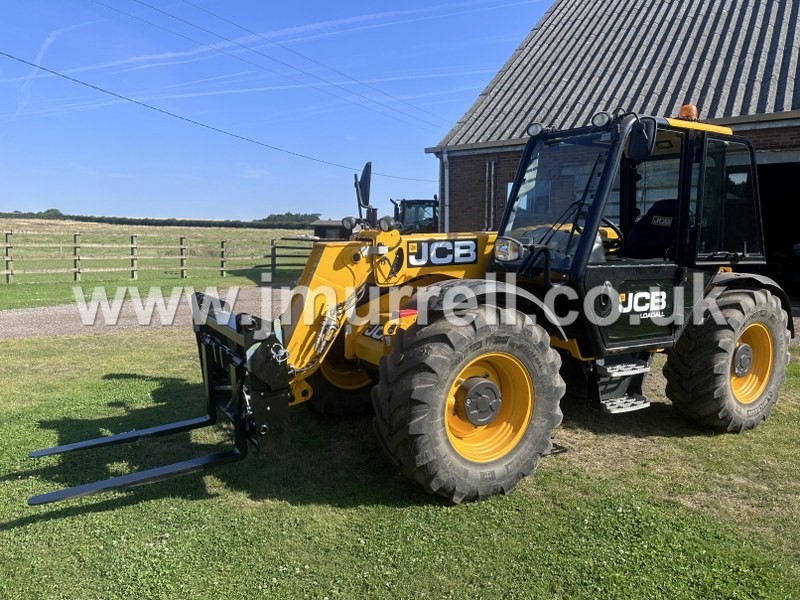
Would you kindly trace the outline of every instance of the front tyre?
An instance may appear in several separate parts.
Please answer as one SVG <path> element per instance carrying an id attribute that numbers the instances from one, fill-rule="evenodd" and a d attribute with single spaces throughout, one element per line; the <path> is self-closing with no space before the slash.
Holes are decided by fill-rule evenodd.
<path id="1" fill-rule="evenodd" d="M 381 359 L 379 382 L 372 391 L 376 434 L 386 454 L 404 475 L 430 492 L 439 494 L 453 501 L 482 499 L 501 492 L 509 493 L 521 478 L 533 472 L 541 457 L 552 449 L 551 434 L 561 421 L 560 400 L 566 388 L 559 374 L 560 356 L 550 347 L 548 334 L 540 327 L 527 323 L 525 314 L 483 306 L 459 315 L 472 323 L 465 325 L 455 325 L 442 318 L 427 326 L 415 326 L 402 333 L 391 354 Z"/>
<path id="2" fill-rule="evenodd" d="M 340 418 L 368 414 L 371 410 L 371 390 L 375 382 L 373 377 L 364 367 L 353 361 L 344 358 L 344 338 L 340 335 L 335 340 L 325 359 L 308 380 L 313 392 L 311 399 L 304 403 L 308 410 L 322 418 Z"/>
<path id="3" fill-rule="evenodd" d="M 789 359 L 790 334 L 787 328 L 788 316 L 782 307 L 779 299 L 766 290 L 730 290 L 722 293 L 716 303 L 726 323 L 716 324 L 710 317 L 699 325 L 688 325 L 674 348 L 667 353 L 667 362 L 663 370 L 667 381 L 666 393 L 678 412 L 694 423 L 722 431 L 739 432 L 753 428 L 766 419 L 778 398 L 779 389 L 785 380 L 785 372 Z"/>

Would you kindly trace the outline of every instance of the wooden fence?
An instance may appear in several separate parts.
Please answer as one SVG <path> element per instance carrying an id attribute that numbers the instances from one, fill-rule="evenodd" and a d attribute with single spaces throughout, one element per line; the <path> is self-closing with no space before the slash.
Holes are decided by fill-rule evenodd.
<path id="1" fill-rule="evenodd" d="M 270 271 L 273 279 L 277 278 L 279 269 L 284 269 L 299 270 L 304 268 L 309 256 L 314 241 L 303 238 L 291 237 L 286 237 L 279 240 L 272 240 L 270 251 Z"/>
<path id="2" fill-rule="evenodd" d="M 251 269 L 268 270 L 274 280 L 282 269 L 300 270 L 305 265 L 314 240 L 302 238 L 285 238 L 271 241 L 261 252 L 249 246 L 247 256 L 230 255 L 228 241 L 222 240 L 212 248 L 209 244 L 189 246 L 186 236 L 180 236 L 176 244 L 169 245 L 141 243 L 137 235 L 130 235 L 128 243 L 87 243 L 80 232 L 73 234 L 71 242 L 58 243 L 29 241 L 30 233 L 23 234 L 24 243 L 15 242 L 15 233 L 5 232 L 3 238 L 3 268 L 0 275 L 4 275 L 6 284 L 13 284 L 17 275 L 71 274 L 73 282 L 80 282 L 82 274 L 125 272 L 128 279 L 137 280 L 142 271 L 159 271 L 176 274 L 182 279 L 188 278 L 189 271 L 215 271 L 223 278 L 230 272 Z M 52 252 L 49 256 L 35 254 L 39 251 Z M 44 268 L 30 268 L 37 264 L 46 264 Z M 19 256 L 20 249 L 25 256 Z M 194 256 L 201 250 L 203 254 Z"/>

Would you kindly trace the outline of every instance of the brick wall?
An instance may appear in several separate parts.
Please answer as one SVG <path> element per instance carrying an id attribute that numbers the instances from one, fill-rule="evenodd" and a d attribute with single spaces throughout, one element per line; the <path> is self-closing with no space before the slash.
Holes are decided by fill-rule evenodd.
<path id="1" fill-rule="evenodd" d="M 501 221 L 506 202 L 507 184 L 513 180 L 521 155 L 518 151 L 470 155 L 450 156 L 450 231 L 474 231 L 483 230 L 487 225 L 491 229 L 496 229 Z M 494 191 L 491 203 L 487 203 L 487 163 L 494 162 Z M 492 202 L 494 206 L 494 224 L 491 223 L 491 214 Z M 440 190 L 441 198 L 444 198 L 443 190 Z M 444 206 L 441 213 L 444 215 Z"/>
<path id="2" fill-rule="evenodd" d="M 800 150 L 800 126 L 796 127 L 774 128 L 752 130 L 740 129 L 738 128 L 734 131 L 739 135 L 743 135 L 750 139 L 757 151 L 777 151 Z"/>

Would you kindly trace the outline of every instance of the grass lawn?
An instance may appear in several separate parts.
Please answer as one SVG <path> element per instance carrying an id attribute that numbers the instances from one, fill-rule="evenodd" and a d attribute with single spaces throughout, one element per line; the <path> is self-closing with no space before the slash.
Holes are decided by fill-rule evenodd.
<path id="1" fill-rule="evenodd" d="M 800 355 L 795 351 L 783 397 L 768 423 L 745 435 L 712 435 L 682 422 L 665 402 L 656 402 L 648 411 L 613 417 L 597 415 L 573 401 L 565 402 L 565 422 L 555 438 L 570 451 L 544 460 L 536 477 L 522 482 L 513 495 L 454 507 L 415 489 L 387 466 L 380 454 L 368 419 L 320 422 L 300 407 L 293 411 L 291 450 L 282 455 L 256 456 L 205 475 L 192 475 L 123 493 L 85 498 L 43 507 L 26 507 L 27 496 L 219 449 L 227 434 L 208 430 L 40 461 L 26 459 L 26 450 L 198 415 L 202 408 L 195 346 L 190 331 L 159 330 L 112 337 L 104 335 L 1 341 L 2 373 L 0 388 L 0 598 L 472 598 L 791 598 L 800 593 L 800 456 Z"/>
<path id="2" fill-rule="evenodd" d="M 130 269 L 130 235 L 137 235 L 139 272 L 137 281 L 129 279 L 129 271 L 82 272 L 80 285 L 86 297 L 90 297 L 95 286 L 106 286 L 113 297 L 116 286 L 138 286 L 141 295 L 146 296 L 150 287 L 158 286 L 168 291 L 177 286 L 192 286 L 197 290 L 210 286 L 223 287 L 255 285 L 261 283 L 262 274 L 270 271 L 270 242 L 284 237 L 300 235 L 311 232 L 300 230 L 227 228 L 131 226 L 76 222 L 14 219 L 0 219 L 0 232 L 13 231 L 15 280 L 13 284 L 6 284 L 5 276 L 0 275 L 0 309 L 48 306 L 74 302 L 72 273 L 24 274 L 21 270 L 47 270 L 72 268 L 72 234 L 81 232 L 82 256 L 81 265 L 83 269 L 103 268 Z M 185 236 L 187 249 L 187 279 L 180 279 L 180 262 L 177 248 L 180 236 Z M 280 282 L 294 279 L 302 268 L 296 266 L 279 268 L 276 280 Z M 219 253 L 221 240 L 226 241 L 227 277 L 219 277 Z M 282 250 L 281 254 L 303 254 L 302 250 Z"/>

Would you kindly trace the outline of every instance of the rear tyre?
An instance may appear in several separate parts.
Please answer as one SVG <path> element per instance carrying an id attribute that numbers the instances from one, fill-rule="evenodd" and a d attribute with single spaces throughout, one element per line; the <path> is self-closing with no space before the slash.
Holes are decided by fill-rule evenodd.
<path id="1" fill-rule="evenodd" d="M 462 316 L 473 321 L 467 326 L 452 325 L 442 318 L 427 326 L 415 326 L 402 333 L 391 354 L 381 359 L 379 382 L 372 391 L 375 431 L 387 457 L 407 477 L 428 491 L 445 497 L 456 503 L 466 500 L 482 499 L 501 492 L 509 493 L 521 478 L 533 472 L 541 457 L 552 449 L 551 434 L 563 419 L 559 402 L 566 388 L 559 374 L 560 356 L 550 347 L 548 334 L 540 327 L 526 323 L 526 316 L 516 311 L 505 311 L 511 317 L 499 325 L 500 310 L 483 306 L 466 312 Z"/>
<path id="2" fill-rule="evenodd" d="M 667 361 L 663 370 L 667 383 L 666 393 L 679 413 L 696 424 L 722 431 L 739 432 L 753 428 L 766 419 L 778 398 L 778 392 L 785 379 L 785 370 L 789 360 L 790 333 L 787 328 L 788 316 L 782 307 L 779 299 L 766 290 L 729 290 L 720 295 L 717 304 L 725 321 L 722 325 L 716 324 L 710 316 L 700 325 L 688 325 L 674 348 L 667 353 Z"/>

